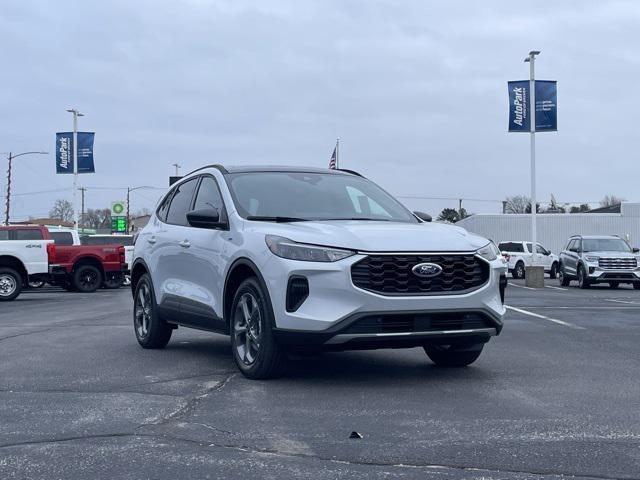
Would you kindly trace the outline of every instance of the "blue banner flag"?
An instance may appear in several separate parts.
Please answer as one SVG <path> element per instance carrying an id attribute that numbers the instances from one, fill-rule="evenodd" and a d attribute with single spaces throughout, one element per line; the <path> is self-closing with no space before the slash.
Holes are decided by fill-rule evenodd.
<path id="1" fill-rule="evenodd" d="M 78 157 L 78 173 L 95 173 L 93 149 L 94 139 L 95 134 L 92 132 L 78 132 L 77 137 L 78 147 L 77 151 Z"/>
<path id="2" fill-rule="evenodd" d="M 508 82 L 509 98 L 509 132 L 531 132 L 530 109 L 530 83 L 527 79 L 523 81 L 514 81 Z M 547 81 L 535 80 L 535 87 L 536 93 L 535 97 L 536 109 L 535 132 L 553 131 L 557 131 L 557 90 L 555 81 Z"/>
<path id="3" fill-rule="evenodd" d="M 529 102 L 529 81 L 512 81 L 508 82 L 509 96 L 509 132 L 530 132 Z"/>
<path id="4" fill-rule="evenodd" d="M 56 174 L 74 174 L 74 157 L 73 132 L 56 133 Z M 78 162 L 77 173 L 95 173 L 93 150 L 94 138 L 95 134 L 92 132 L 77 132 L 78 151 Z"/>
<path id="5" fill-rule="evenodd" d="M 73 134 L 70 132 L 56 133 L 56 174 L 71 174 L 74 172 L 73 159 Z"/>
<path id="6" fill-rule="evenodd" d="M 536 132 L 551 131 L 557 131 L 557 87 L 555 81 L 544 81 L 536 80 L 535 84 L 536 122 Z"/>

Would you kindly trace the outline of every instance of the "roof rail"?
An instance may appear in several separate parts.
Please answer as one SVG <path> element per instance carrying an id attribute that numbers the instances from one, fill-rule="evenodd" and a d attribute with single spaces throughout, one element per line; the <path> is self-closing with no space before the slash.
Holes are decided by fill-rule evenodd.
<path id="1" fill-rule="evenodd" d="M 217 164 L 209 164 L 211 165 L 206 165 L 198 168 L 184 175 L 183 178 L 187 176 L 197 172 L 201 170 L 209 168 L 213 168 L 218 169 L 221 173 L 225 174 L 228 173 L 228 172 L 223 165 Z"/>

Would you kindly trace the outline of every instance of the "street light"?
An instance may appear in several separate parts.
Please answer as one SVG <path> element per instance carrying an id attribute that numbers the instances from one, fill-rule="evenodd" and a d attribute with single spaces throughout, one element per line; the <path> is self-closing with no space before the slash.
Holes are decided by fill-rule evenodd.
<path id="1" fill-rule="evenodd" d="M 9 225 L 10 213 L 10 198 L 12 175 L 12 159 L 25 155 L 36 154 L 41 154 L 45 155 L 49 152 L 39 151 L 27 151 L 29 152 L 24 152 L 14 155 L 9 151 L 8 158 L 7 185 L 6 200 L 5 221 L 5 225 Z"/>
<path id="2" fill-rule="evenodd" d="M 530 84 L 529 88 L 530 96 L 529 102 L 530 108 L 530 144 L 531 166 L 531 217 L 532 239 L 532 266 L 535 266 L 537 262 L 537 228 L 536 217 L 537 213 L 536 192 L 536 175 L 535 152 L 536 111 L 535 88 L 535 58 L 542 52 L 532 50 L 524 60 L 525 63 L 530 63 Z"/>
<path id="3" fill-rule="evenodd" d="M 78 160 L 77 153 L 78 149 L 77 140 L 77 118 L 85 115 L 81 113 L 76 109 L 67 109 L 66 111 L 73 114 L 73 172 L 74 176 L 73 183 L 73 200 L 74 222 L 74 228 L 77 230 L 79 226 L 78 207 L 77 203 L 78 181 Z"/>
<path id="4" fill-rule="evenodd" d="M 127 211 L 126 216 L 127 220 L 126 225 L 126 234 L 130 234 L 130 192 L 141 189 L 154 189 L 154 187 L 148 186 L 137 186 L 137 187 L 130 188 L 132 187 L 127 187 L 127 195 L 126 199 Z"/>

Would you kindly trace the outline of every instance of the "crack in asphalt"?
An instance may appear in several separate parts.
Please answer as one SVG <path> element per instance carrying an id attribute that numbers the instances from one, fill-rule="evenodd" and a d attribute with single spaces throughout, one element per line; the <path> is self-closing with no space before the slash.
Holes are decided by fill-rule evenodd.
<path id="1" fill-rule="evenodd" d="M 20 333 L 3 337 L 0 337 L 0 341 L 6 340 L 18 337 L 31 335 L 34 334 L 46 332 L 52 329 L 50 328 L 45 328 L 47 329 L 43 329 L 34 331 Z M 24 327 L 27 328 L 29 327 Z"/>
<path id="2" fill-rule="evenodd" d="M 135 430 L 137 430 L 144 427 L 162 425 L 174 420 L 181 418 L 187 415 L 197 407 L 201 400 L 205 398 L 209 395 L 220 391 L 229 383 L 231 379 L 235 377 L 236 373 L 228 375 L 219 382 L 218 384 L 199 393 L 191 396 L 184 405 L 168 415 L 159 418 L 152 422 L 139 425 Z"/>
<path id="3" fill-rule="evenodd" d="M 563 478 L 567 476 L 598 480 L 608 480 L 633 479 L 637 477 L 625 476 L 617 476 L 570 473 L 548 470 L 524 470 L 477 467 L 449 464 L 388 463 L 382 462 L 345 460 L 301 453 L 283 452 L 270 449 L 262 449 L 239 445 L 206 442 L 164 434 L 150 434 L 130 432 L 115 432 L 117 433 L 70 436 L 5 444 L 0 444 L 0 449 L 4 449 L 25 446 L 52 444 L 97 439 L 125 438 L 130 437 L 135 438 L 166 439 L 196 445 L 202 448 L 213 448 L 226 449 L 244 453 L 253 454 L 269 455 L 277 457 L 294 458 L 327 462 L 344 465 L 382 467 L 403 469 L 448 470 L 479 473 L 496 474 L 536 475 L 542 477 L 558 477 Z"/>

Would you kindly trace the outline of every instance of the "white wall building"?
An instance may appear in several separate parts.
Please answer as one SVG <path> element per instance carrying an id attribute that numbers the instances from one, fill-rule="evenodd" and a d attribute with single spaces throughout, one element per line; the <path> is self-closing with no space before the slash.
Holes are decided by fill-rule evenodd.
<path id="1" fill-rule="evenodd" d="M 537 241 L 554 253 L 558 253 L 562 250 L 570 236 L 579 234 L 588 235 L 618 235 L 625 239 L 634 247 L 640 247 L 640 203 L 622 203 L 618 213 L 537 214 Z M 455 224 L 490 239 L 497 243 L 510 240 L 530 240 L 532 236 L 531 231 L 531 214 L 475 214 L 460 221 Z"/>

